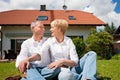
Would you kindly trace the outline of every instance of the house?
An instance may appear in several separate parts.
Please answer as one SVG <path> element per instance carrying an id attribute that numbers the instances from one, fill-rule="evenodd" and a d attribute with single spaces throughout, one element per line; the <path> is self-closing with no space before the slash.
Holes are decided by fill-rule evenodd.
<path id="1" fill-rule="evenodd" d="M 49 32 L 50 27 L 50 24 L 52 20 L 57 19 L 63 19 L 67 20 L 69 24 L 69 28 L 67 32 L 66 33 L 67 36 L 74 37 L 79 36 L 85 38 L 87 37 L 90 32 L 91 27 L 92 28 L 96 28 L 96 26 L 101 26 L 106 25 L 106 24 L 91 13 L 86 12 L 77 10 L 47 10 L 45 5 L 41 5 L 41 9 L 39 10 L 12 10 L 8 11 L 0 12 L 0 25 L 2 28 L 2 40 L 1 38 L 2 46 L 2 53 L 5 50 L 11 49 L 15 51 L 16 52 L 20 50 L 20 46 L 23 41 L 28 38 L 31 37 L 32 34 L 30 29 L 30 25 L 32 21 L 36 20 L 40 20 L 44 22 L 46 30 L 44 35 L 47 37 L 51 36 L 50 35 L 50 30 Z"/>
<path id="2" fill-rule="evenodd" d="M 113 36 L 114 41 L 113 46 L 113 54 L 120 54 L 120 25 L 114 33 Z"/>

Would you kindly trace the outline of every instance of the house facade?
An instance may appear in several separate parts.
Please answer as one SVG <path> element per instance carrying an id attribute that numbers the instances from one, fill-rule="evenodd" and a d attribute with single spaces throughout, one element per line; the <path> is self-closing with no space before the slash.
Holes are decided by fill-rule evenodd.
<path id="1" fill-rule="evenodd" d="M 113 54 L 120 54 L 120 25 L 114 33 L 113 36 L 114 41 L 113 44 Z"/>
<path id="2" fill-rule="evenodd" d="M 49 32 L 50 27 L 50 23 L 55 19 L 64 19 L 68 21 L 69 25 L 68 31 L 66 32 L 66 36 L 74 37 L 79 36 L 85 38 L 89 35 L 91 28 L 96 28 L 96 26 L 101 26 L 106 25 L 105 23 L 92 14 L 90 13 L 77 10 L 46 10 L 45 6 L 42 6 L 40 10 L 12 10 L 8 11 L 0 12 L 0 23 L 2 35 L 0 36 L 2 37 L 1 42 L 1 50 L 2 54 L 0 56 L 3 56 L 4 54 L 4 50 L 9 50 L 11 49 L 15 51 L 15 52 L 19 52 L 21 44 L 25 39 L 27 39 L 32 36 L 32 33 L 30 29 L 30 25 L 32 21 L 39 20 L 43 21 L 43 22 L 45 25 L 45 31 L 44 36 L 46 37 L 50 37 L 50 30 Z"/>

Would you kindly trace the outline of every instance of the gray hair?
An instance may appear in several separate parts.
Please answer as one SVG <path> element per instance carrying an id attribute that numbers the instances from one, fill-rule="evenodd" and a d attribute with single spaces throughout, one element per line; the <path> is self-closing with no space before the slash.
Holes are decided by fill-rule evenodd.
<path id="1" fill-rule="evenodd" d="M 42 21 L 39 21 L 37 20 L 32 22 L 30 27 L 31 27 L 32 30 L 32 27 L 36 27 L 37 23 L 39 22 L 43 24 Z"/>
<path id="2" fill-rule="evenodd" d="M 36 26 L 36 22 L 38 21 L 33 21 L 31 24 L 30 28 L 31 26 L 31 28 Z"/>

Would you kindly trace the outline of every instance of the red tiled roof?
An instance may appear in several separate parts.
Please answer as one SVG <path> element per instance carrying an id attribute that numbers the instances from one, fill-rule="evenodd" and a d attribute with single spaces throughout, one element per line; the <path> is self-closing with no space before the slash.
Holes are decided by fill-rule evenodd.
<path id="1" fill-rule="evenodd" d="M 73 24 L 76 25 L 74 24 L 81 25 L 105 25 L 105 23 L 92 14 L 91 13 L 75 10 L 65 10 L 67 11 L 61 10 L 48 10 L 44 11 L 36 10 L 10 10 L 12 11 L 8 11 L 0 12 L 0 25 L 7 25 L 11 24 L 13 25 L 18 24 L 18 25 L 22 24 L 22 25 L 26 24 L 30 24 L 32 21 L 36 20 L 38 16 L 48 16 L 48 20 L 43 21 L 46 23 L 44 24 L 50 24 L 51 21 L 55 19 L 60 19 L 58 18 L 62 19 L 66 19 L 69 23 L 69 24 Z M 75 20 L 69 20 L 69 16 L 74 16 L 75 18 Z"/>

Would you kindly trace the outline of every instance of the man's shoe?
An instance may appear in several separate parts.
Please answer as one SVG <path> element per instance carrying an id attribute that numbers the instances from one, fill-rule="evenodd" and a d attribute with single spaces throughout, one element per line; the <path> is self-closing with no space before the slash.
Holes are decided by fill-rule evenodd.
<path id="1" fill-rule="evenodd" d="M 12 77 L 8 77 L 4 80 L 20 80 L 21 78 L 21 76 L 17 75 L 17 76 Z"/>
<path id="2" fill-rule="evenodd" d="M 8 77 L 4 80 L 13 80 L 13 77 Z"/>
<path id="3" fill-rule="evenodd" d="M 21 76 L 19 75 L 15 76 L 12 78 L 15 80 L 20 80 L 21 78 Z"/>

